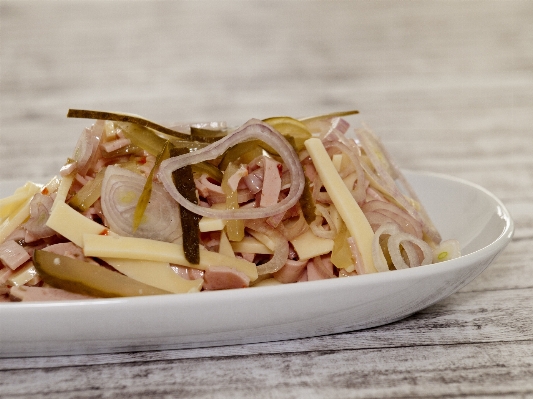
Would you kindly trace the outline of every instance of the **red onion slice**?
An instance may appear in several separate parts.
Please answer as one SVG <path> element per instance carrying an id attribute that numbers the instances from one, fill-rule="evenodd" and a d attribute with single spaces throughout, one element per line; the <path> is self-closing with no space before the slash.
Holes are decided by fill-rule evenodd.
<path id="1" fill-rule="evenodd" d="M 248 220 L 245 224 L 246 228 L 253 230 L 266 235 L 273 240 L 275 246 L 273 255 L 267 263 L 257 266 L 258 275 L 262 275 L 274 273 L 281 269 L 285 264 L 289 255 L 289 243 L 280 232 L 270 226 L 265 222 L 261 220 Z"/>
<path id="2" fill-rule="evenodd" d="M 168 193 L 181 205 L 187 209 L 202 216 L 223 219 L 255 219 L 268 217 L 287 210 L 297 202 L 304 189 L 304 174 L 296 153 L 292 147 L 283 136 L 266 124 L 256 119 L 252 119 L 232 133 L 208 146 L 188 154 L 166 160 L 160 165 L 159 178 Z M 180 168 L 218 157 L 231 147 L 247 140 L 258 139 L 270 146 L 279 154 L 290 172 L 292 182 L 287 197 L 275 204 L 262 208 L 242 208 L 230 210 L 206 208 L 192 203 L 183 197 L 175 187 L 172 177 L 172 172 Z"/>
<path id="3" fill-rule="evenodd" d="M 133 226 L 133 218 L 138 199 L 143 191 L 146 179 L 141 175 L 117 166 L 108 166 L 106 170 L 102 184 L 101 205 L 105 219 L 111 230 L 119 235 L 146 238 L 162 241 L 173 242 L 180 238 L 182 234 L 181 229 L 180 213 L 178 205 L 168 194 L 160 184 L 154 181 L 150 201 L 144 213 L 142 222 L 134 233 Z"/>

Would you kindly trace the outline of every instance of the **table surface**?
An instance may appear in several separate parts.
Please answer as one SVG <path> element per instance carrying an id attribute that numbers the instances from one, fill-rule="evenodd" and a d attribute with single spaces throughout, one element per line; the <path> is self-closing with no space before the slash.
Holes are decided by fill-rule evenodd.
<path id="1" fill-rule="evenodd" d="M 374 128 L 402 168 L 445 173 L 479 183 L 500 198 L 509 209 L 516 223 L 516 234 L 508 247 L 483 274 L 451 297 L 404 320 L 368 330 L 291 341 L 210 348 L 115 354 L 0 359 L 0 398 L 233 397 L 329 397 L 527 397 L 533 395 L 533 1 L 440 1 L 436 2 L 342 1 L 141 1 L 129 2 L 87 1 L 0 1 L 0 180 L 26 178 L 41 182 L 56 172 L 70 154 L 79 134 L 88 121 L 66 119 L 69 107 L 132 112 L 160 122 L 218 120 L 240 124 L 251 117 L 262 118 L 275 115 L 303 116 L 359 108 L 361 121 Z"/>

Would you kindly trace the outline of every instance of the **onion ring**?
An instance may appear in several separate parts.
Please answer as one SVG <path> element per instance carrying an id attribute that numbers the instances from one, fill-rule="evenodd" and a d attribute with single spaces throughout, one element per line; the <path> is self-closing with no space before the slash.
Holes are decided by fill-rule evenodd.
<path id="1" fill-rule="evenodd" d="M 232 133 L 208 146 L 193 152 L 166 160 L 161 164 L 158 176 L 168 193 L 181 205 L 187 209 L 202 216 L 221 219 L 256 219 L 268 217 L 287 210 L 297 202 L 303 191 L 305 182 L 303 171 L 296 152 L 283 136 L 268 125 L 256 119 L 252 119 Z M 207 208 L 191 203 L 181 195 L 175 187 L 172 177 L 172 172 L 185 166 L 216 158 L 231 147 L 241 142 L 253 139 L 258 139 L 270 146 L 279 154 L 291 173 L 291 185 L 287 197 L 275 204 L 264 208 L 243 208 L 228 210 Z"/>

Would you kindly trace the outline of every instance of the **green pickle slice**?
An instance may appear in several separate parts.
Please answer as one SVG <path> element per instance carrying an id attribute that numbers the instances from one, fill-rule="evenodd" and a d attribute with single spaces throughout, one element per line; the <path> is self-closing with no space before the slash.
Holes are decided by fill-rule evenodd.
<path id="1" fill-rule="evenodd" d="M 34 265 L 41 278 L 49 285 L 69 291 L 96 297 L 106 297 L 104 298 L 170 294 L 170 292 L 139 282 L 126 276 L 108 269 L 103 266 L 56 254 L 48 251 L 40 250 L 34 251 L 33 261 Z"/>

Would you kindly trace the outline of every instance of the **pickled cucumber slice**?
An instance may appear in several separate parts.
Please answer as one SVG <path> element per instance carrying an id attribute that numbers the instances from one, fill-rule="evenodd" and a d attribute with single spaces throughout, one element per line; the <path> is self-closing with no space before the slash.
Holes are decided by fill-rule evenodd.
<path id="1" fill-rule="evenodd" d="M 43 280 L 49 285 L 69 291 L 97 297 L 122 297 L 152 295 L 170 294 L 170 292 L 145 284 L 139 282 L 119 273 L 109 270 L 102 266 L 96 264 L 90 263 L 42 250 L 38 250 L 34 252 L 33 261 L 35 268 Z"/>
<path id="2" fill-rule="evenodd" d="M 114 112 L 99 111 L 91 110 L 69 109 L 66 117 L 73 118 L 77 118 L 96 119 L 132 123 L 138 125 L 185 140 L 190 140 L 190 135 L 178 132 L 136 115 Z"/>
<path id="3" fill-rule="evenodd" d="M 289 117 L 273 117 L 262 120 L 271 126 L 284 136 L 287 138 L 292 138 L 294 141 L 295 150 L 299 152 L 304 148 L 304 142 L 312 136 L 305 124 L 293 118 Z"/>

